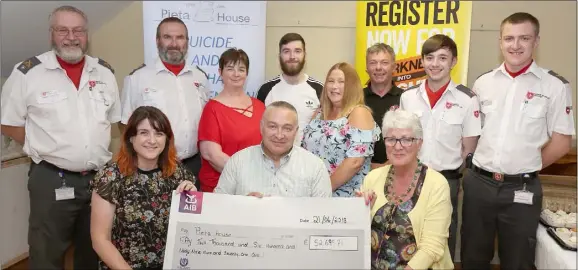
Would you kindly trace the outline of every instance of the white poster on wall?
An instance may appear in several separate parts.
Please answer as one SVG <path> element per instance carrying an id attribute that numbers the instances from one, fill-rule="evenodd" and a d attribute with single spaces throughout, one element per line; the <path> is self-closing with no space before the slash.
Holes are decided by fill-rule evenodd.
<path id="1" fill-rule="evenodd" d="M 265 53 L 266 1 L 143 1 L 144 50 L 145 54 L 145 65 L 153 65 L 158 56 L 156 42 L 156 32 L 158 24 L 166 17 L 177 17 L 183 20 L 187 26 L 189 33 L 189 46 L 187 60 L 187 64 L 198 66 L 208 74 L 213 96 L 222 91 L 222 81 L 218 71 L 218 63 L 221 54 L 229 48 L 235 47 L 243 50 L 248 54 L 250 63 L 249 73 L 245 87 L 246 92 L 252 96 L 256 96 L 256 92 L 265 79 Z"/>

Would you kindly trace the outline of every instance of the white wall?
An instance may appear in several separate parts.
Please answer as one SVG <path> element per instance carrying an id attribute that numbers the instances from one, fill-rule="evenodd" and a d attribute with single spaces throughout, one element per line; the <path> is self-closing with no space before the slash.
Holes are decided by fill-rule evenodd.
<path id="1" fill-rule="evenodd" d="M 28 250 L 27 237 L 28 229 L 29 199 L 27 185 L 27 175 L 29 167 L 29 159 L 25 158 L 11 159 L 15 157 L 22 156 L 21 147 L 13 142 L 9 146 L 3 135 L 1 141 L 0 156 L 3 156 L 2 160 L 8 158 L 13 160 L 7 161 L 3 161 L 0 170 L 0 264 L 3 270 L 8 264 L 16 262 L 21 259 L 27 254 Z M 0 87 L 4 84 L 6 77 L 0 77 Z"/>
<path id="2" fill-rule="evenodd" d="M 28 252 L 27 235 L 28 229 L 29 199 L 27 185 L 27 175 L 29 167 L 28 158 L 21 159 L 10 162 L 3 162 L 0 171 L 0 229 L 0 261 L 4 270 L 6 264 L 12 262 Z"/>

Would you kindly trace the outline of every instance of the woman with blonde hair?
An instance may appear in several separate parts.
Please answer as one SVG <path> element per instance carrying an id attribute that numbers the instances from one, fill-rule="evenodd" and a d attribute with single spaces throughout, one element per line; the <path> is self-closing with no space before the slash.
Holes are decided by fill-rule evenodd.
<path id="1" fill-rule="evenodd" d="M 418 154 L 423 142 L 423 132 L 419 117 L 412 113 L 398 109 L 386 113 L 383 120 L 383 135 L 388 159 L 391 164 L 373 170 L 365 177 L 363 185 L 363 193 L 356 192 L 356 196 L 364 196 L 371 209 L 371 269 L 454 269 L 448 244 L 449 228 L 451 221 L 452 208 L 449 185 L 443 175 L 421 163 L 418 159 Z"/>
<path id="2" fill-rule="evenodd" d="M 353 66 L 343 62 L 333 65 L 327 75 L 325 84 L 321 94 L 320 107 L 309 124 L 304 129 L 302 147 L 323 159 L 330 174 L 333 196 L 346 197 L 354 196 L 354 191 L 360 188 L 363 179 L 370 169 L 370 164 L 374 151 L 374 144 L 379 139 L 380 129 L 373 119 L 370 109 L 365 106 L 363 89 L 358 75 Z"/>

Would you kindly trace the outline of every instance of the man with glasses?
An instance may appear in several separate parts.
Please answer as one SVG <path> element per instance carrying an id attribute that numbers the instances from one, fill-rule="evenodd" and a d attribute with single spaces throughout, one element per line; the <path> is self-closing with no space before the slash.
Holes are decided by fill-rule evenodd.
<path id="1" fill-rule="evenodd" d="M 1 121 L 2 133 L 23 145 L 23 149 L 32 160 L 29 175 L 30 214 L 28 239 L 29 245 L 29 269 L 64 269 L 64 254 L 70 245 L 74 244 L 74 269 L 97 269 L 97 257 L 92 248 L 90 237 L 90 200 L 89 184 L 97 170 L 112 158 L 109 146 L 111 139 L 111 125 L 120 120 L 120 103 L 116 80 L 110 65 L 103 60 L 86 55 L 88 46 L 87 17 L 81 10 L 71 6 L 63 6 L 54 10 L 49 17 L 51 45 L 52 50 L 17 64 L 3 87 L 1 99 Z"/>
<path id="2" fill-rule="evenodd" d="M 456 238 L 458 215 L 458 195 L 460 187 L 461 169 L 468 154 L 475 150 L 478 138 L 481 132 L 481 124 L 478 97 L 468 88 L 460 84 L 456 84 L 452 81 L 450 73 L 457 62 L 457 45 L 449 36 L 439 34 L 431 37 L 423 44 L 421 55 L 423 65 L 428 78 L 424 83 L 407 89 L 401 96 L 400 103 L 400 108 L 413 112 L 419 117 L 424 131 L 423 138 L 423 144 L 419 154 L 419 159 L 429 167 L 441 173 L 448 181 L 450 188 L 450 197 L 453 209 L 448 243 L 452 260 L 455 255 Z"/>
<path id="3" fill-rule="evenodd" d="M 121 99 L 122 106 L 121 129 L 126 124 L 132 113 L 137 108 L 144 105 L 157 107 L 166 114 L 170 121 L 175 135 L 175 144 L 178 157 L 186 167 L 197 179 L 201 165 L 201 160 L 197 143 L 199 122 L 202 111 L 209 98 L 211 89 L 206 72 L 194 65 L 186 65 L 189 38 L 187 27 L 181 19 L 174 17 L 169 17 L 162 20 L 157 27 L 156 41 L 158 50 L 158 57 L 154 65 L 142 65 L 130 73 L 125 79 Z M 196 181 L 197 189 L 200 190 L 200 181 Z"/>

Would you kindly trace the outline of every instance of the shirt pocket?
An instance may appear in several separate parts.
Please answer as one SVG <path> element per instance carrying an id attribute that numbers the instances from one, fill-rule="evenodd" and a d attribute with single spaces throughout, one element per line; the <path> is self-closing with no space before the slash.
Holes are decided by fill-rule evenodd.
<path id="1" fill-rule="evenodd" d="M 150 87 L 144 89 L 142 94 L 143 100 L 143 105 L 156 107 L 160 109 L 164 109 L 165 98 L 163 94 L 163 91 L 157 88 L 150 88 Z"/>
<path id="2" fill-rule="evenodd" d="M 71 119 L 70 112 L 70 107 L 67 102 L 68 98 L 68 94 L 66 92 L 54 90 L 55 91 L 44 91 L 37 95 L 36 100 L 38 106 L 45 118 L 50 121 L 55 120 L 62 124 L 68 123 Z"/>
<path id="3" fill-rule="evenodd" d="M 521 108 L 521 117 L 520 121 L 517 121 L 515 131 L 516 129 L 516 133 L 538 139 L 543 132 L 546 126 L 546 117 L 547 109 L 546 104 L 530 103 L 524 103 Z"/>
<path id="4" fill-rule="evenodd" d="M 464 111 L 456 107 L 451 109 L 446 109 L 442 114 L 439 120 L 437 121 L 438 123 L 436 135 L 436 139 L 441 142 L 447 142 L 451 144 L 460 139 L 462 134 L 462 124 L 464 116 Z"/>
<path id="5" fill-rule="evenodd" d="M 107 92 L 101 91 L 89 91 L 89 95 L 91 103 L 93 117 L 100 121 L 106 121 L 107 119 L 108 111 L 112 103 L 112 97 Z"/>
<path id="6" fill-rule="evenodd" d="M 496 106 L 493 104 L 482 104 L 480 109 L 482 113 L 481 118 L 481 124 L 483 128 L 485 125 L 486 119 L 493 116 L 496 110 Z"/>

